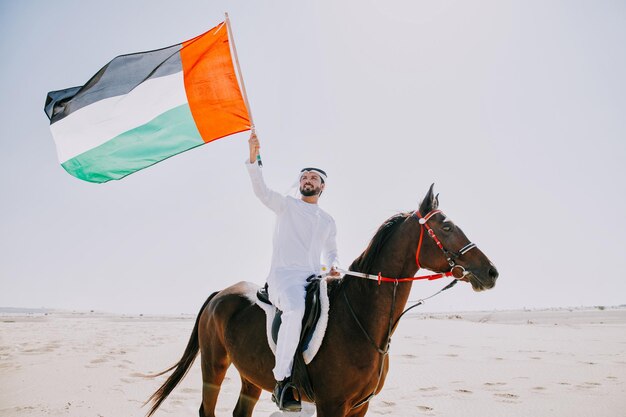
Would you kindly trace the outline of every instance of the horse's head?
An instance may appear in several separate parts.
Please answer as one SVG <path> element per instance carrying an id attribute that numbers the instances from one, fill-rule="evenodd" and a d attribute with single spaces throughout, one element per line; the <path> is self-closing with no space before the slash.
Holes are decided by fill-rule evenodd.
<path id="1" fill-rule="evenodd" d="M 420 205 L 419 209 L 415 214 L 420 224 L 420 245 L 416 257 L 418 265 L 437 272 L 445 272 L 452 271 L 457 279 L 470 282 L 475 291 L 490 289 L 494 286 L 499 274 L 496 268 L 480 249 L 470 242 L 462 230 L 441 212 L 438 208 L 438 196 L 433 193 L 433 183 Z"/>

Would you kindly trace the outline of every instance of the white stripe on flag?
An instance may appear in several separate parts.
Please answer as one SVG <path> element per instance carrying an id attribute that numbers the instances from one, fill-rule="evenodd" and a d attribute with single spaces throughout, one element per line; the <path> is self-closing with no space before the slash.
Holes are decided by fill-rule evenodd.
<path id="1" fill-rule="evenodd" d="M 182 71 L 175 74 L 151 79 L 139 85 L 128 94 L 104 99 L 78 110 L 61 120 L 51 125 L 52 134 L 56 143 L 59 161 L 62 163 L 102 144 L 127 131 L 147 123 L 159 115 L 173 108 L 187 103 Z"/>

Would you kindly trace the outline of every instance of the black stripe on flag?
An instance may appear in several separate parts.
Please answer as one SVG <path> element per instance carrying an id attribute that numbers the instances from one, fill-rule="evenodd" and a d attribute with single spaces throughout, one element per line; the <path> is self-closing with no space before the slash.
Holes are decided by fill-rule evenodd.
<path id="1" fill-rule="evenodd" d="M 182 67 L 180 53 L 181 43 L 173 46 L 156 50 L 118 56 L 112 60 L 93 76 L 84 86 L 49 92 L 47 96 L 44 111 L 50 120 L 50 124 L 57 122 L 75 111 L 101 100 L 112 97 L 127 94 L 140 84 L 149 79 L 170 75 L 181 71 Z"/>

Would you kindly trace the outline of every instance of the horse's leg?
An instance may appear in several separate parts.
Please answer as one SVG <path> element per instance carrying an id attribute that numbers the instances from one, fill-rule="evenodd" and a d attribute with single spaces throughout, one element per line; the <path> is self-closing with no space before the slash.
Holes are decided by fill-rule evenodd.
<path id="1" fill-rule="evenodd" d="M 347 408 L 347 405 L 343 403 L 325 404 L 316 404 L 316 417 L 362 417 L 366 415 L 369 405 L 369 401 L 361 406 L 355 409 Z"/>
<path id="2" fill-rule="evenodd" d="M 209 346 L 202 346 L 201 364 L 203 384 L 202 393 L 202 405 L 199 413 L 200 417 L 215 417 L 215 408 L 219 391 L 227 370 L 230 365 L 230 361 L 226 350 L 216 338 L 209 342 Z"/>
<path id="3" fill-rule="evenodd" d="M 346 409 L 346 405 L 342 403 L 331 403 L 333 404 L 326 403 L 322 404 L 316 403 L 316 417 L 346 417 L 349 410 Z"/>
<path id="4" fill-rule="evenodd" d="M 233 412 L 233 417 L 251 417 L 254 408 L 263 390 L 246 379 L 242 375 L 241 379 L 242 385 L 239 398 L 235 408 Z"/>
<path id="5" fill-rule="evenodd" d="M 346 416 L 347 417 L 361 417 L 365 416 L 369 406 L 369 401 L 358 408 L 350 411 Z"/>

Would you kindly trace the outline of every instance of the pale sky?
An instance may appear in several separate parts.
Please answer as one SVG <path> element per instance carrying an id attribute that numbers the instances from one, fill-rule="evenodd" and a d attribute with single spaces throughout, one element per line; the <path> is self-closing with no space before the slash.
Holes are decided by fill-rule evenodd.
<path id="1" fill-rule="evenodd" d="M 462 284 L 428 302 L 420 311 L 451 311 L 609 305 L 626 304 L 626 283 L 622 270 L 626 249 L 626 4 L 622 1 L 421 1 L 417 0 L 285 1 L 125 1 L 0 1 L 0 118 L 0 307 L 39 307 L 131 313 L 196 313 L 209 293 L 244 279 L 262 284 L 270 263 L 273 214 L 254 198 L 243 162 L 247 155 L 246 132 L 192 150 L 118 181 L 97 185 L 74 179 L 61 168 L 43 108 L 46 92 L 83 84 L 114 56 L 169 46 L 199 35 L 223 20 L 223 11 L 229 11 L 248 93 L 262 148 L 267 185 L 285 193 L 303 166 L 322 166 L 330 177 L 320 205 L 336 218 L 341 263 L 345 269 L 365 247 L 379 225 L 394 213 L 415 209 L 432 182 L 440 196 L 441 207 L 494 262 L 501 273 L 495 289 L 479 294 Z M 446 283 L 415 283 L 412 298 L 431 295 Z"/>

